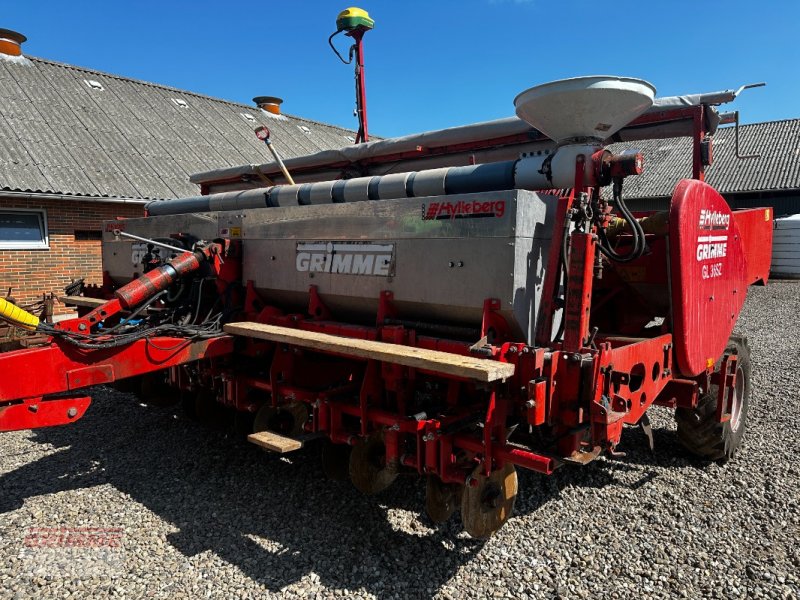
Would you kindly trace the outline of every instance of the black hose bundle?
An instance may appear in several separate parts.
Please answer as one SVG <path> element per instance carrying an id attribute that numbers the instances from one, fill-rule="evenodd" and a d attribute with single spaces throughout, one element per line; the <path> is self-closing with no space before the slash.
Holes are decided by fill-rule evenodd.
<path id="1" fill-rule="evenodd" d="M 598 227 L 597 232 L 599 240 L 598 248 L 601 253 L 611 260 L 621 263 L 628 263 L 641 257 L 646 250 L 646 240 L 644 231 L 639 221 L 635 218 L 626 204 L 622 195 L 622 178 L 615 178 L 613 182 L 613 202 L 631 227 L 633 239 L 633 247 L 631 251 L 625 254 L 618 253 L 612 246 L 604 227 Z M 570 219 L 565 218 L 560 255 L 560 272 L 563 291 L 562 302 L 566 305 L 566 294 L 568 274 Z M 558 328 L 552 341 L 554 343 L 560 341 L 564 333 L 565 325 L 565 316 L 562 310 L 562 315 Z M 600 215 L 600 210 L 595 210 L 594 215 Z"/>
<path id="2" fill-rule="evenodd" d="M 236 309 L 224 309 L 214 313 L 217 303 L 211 309 L 202 322 L 196 324 L 200 301 L 198 297 L 198 307 L 189 323 L 180 322 L 177 308 L 168 309 L 147 317 L 141 321 L 134 321 L 138 316 L 167 293 L 166 289 L 149 299 L 119 323 L 107 329 L 96 332 L 84 333 L 61 329 L 46 323 L 40 323 L 36 330 L 58 339 L 84 350 L 96 350 L 116 348 L 127 345 L 143 339 L 148 339 L 159 336 L 185 337 L 187 343 L 201 339 L 208 339 L 222 335 L 222 326 Z"/>
<path id="3" fill-rule="evenodd" d="M 631 227 L 633 238 L 633 249 L 626 254 L 619 254 L 611 245 L 604 228 L 598 228 L 598 232 L 599 242 L 598 247 L 601 253 L 610 259 L 616 262 L 625 263 L 630 262 L 639 258 L 643 255 L 646 249 L 646 243 L 645 234 L 641 225 L 628 208 L 621 193 L 622 185 L 621 179 L 615 179 L 613 186 L 613 200 L 620 212 Z"/>
<path id="4" fill-rule="evenodd" d="M 159 336 L 169 336 L 185 338 L 187 342 L 203 339 L 209 339 L 221 335 L 221 314 L 216 320 L 199 326 L 186 326 L 171 324 L 164 324 L 148 327 L 130 332 L 111 334 L 83 334 L 62 330 L 46 324 L 40 324 L 38 330 L 84 350 L 95 350 L 116 348 L 127 345 L 143 339 L 148 339 Z"/>

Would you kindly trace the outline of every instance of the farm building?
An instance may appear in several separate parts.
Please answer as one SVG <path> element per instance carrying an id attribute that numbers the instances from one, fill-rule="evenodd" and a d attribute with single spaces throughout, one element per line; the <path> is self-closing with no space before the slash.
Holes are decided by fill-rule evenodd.
<path id="1" fill-rule="evenodd" d="M 735 127 L 721 127 L 714 136 L 713 149 L 713 164 L 707 170 L 707 182 L 718 190 L 734 208 L 772 206 L 776 216 L 800 213 L 800 119 L 784 120 L 743 125 L 739 126 L 739 157 L 737 157 Z M 626 181 L 626 196 L 631 199 L 631 205 L 641 209 L 657 209 L 665 206 L 678 180 L 691 173 L 691 140 L 687 138 L 674 138 L 666 140 L 644 140 L 640 142 L 611 145 L 610 150 L 618 152 L 627 149 L 640 149 L 646 157 L 644 174 Z"/>
<path id="2" fill-rule="evenodd" d="M 217 167 L 266 162 L 272 156 L 252 131 L 261 124 L 269 125 L 278 148 L 287 158 L 352 144 L 355 134 L 351 131 L 280 113 L 280 98 L 261 97 L 261 107 L 245 105 L 21 54 L 24 36 L 0 29 L 0 277 L 1 297 L 9 291 L 19 304 L 32 304 L 46 290 L 58 293 L 74 278 L 88 275 L 86 283 L 101 284 L 100 239 L 102 221 L 113 218 L 141 216 L 146 201 L 197 194 L 197 187 L 188 180 L 191 173 Z"/>

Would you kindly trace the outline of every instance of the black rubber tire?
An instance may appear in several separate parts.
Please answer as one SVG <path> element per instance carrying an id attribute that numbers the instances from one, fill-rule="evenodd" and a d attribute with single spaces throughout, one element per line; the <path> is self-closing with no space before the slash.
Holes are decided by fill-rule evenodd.
<path id="1" fill-rule="evenodd" d="M 725 462 L 733 457 L 740 446 L 745 432 L 750 392 L 751 366 L 749 349 L 743 341 L 731 339 L 725 352 L 738 354 L 737 377 L 741 375 L 744 387 L 742 394 L 738 394 L 740 405 L 740 412 L 736 429 L 732 427 L 733 419 L 723 423 L 717 421 L 716 414 L 718 387 L 713 384 L 699 400 L 697 408 L 693 409 L 680 408 L 676 410 L 677 436 L 682 445 L 691 453 L 704 460 Z M 719 369 L 721 358 L 715 368 Z"/>

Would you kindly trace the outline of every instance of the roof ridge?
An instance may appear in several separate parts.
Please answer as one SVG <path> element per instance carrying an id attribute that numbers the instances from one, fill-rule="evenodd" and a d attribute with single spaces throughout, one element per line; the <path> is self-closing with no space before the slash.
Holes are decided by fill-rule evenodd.
<path id="1" fill-rule="evenodd" d="M 739 126 L 741 128 L 780 123 L 786 123 L 795 122 L 800 123 L 800 117 L 796 117 L 794 118 L 775 119 L 773 120 L 761 121 L 750 123 L 740 123 Z M 735 126 L 733 123 L 720 126 L 720 129 L 728 129 Z"/>
<path id="2" fill-rule="evenodd" d="M 259 111 L 258 107 L 230 100 L 158 83 L 130 77 L 123 76 L 107 72 L 44 58 L 26 55 L 27 58 L 35 62 L 48 64 L 81 72 L 115 79 L 170 91 L 225 104 L 236 107 L 253 111 Z M 287 118 L 350 133 L 356 133 L 355 130 L 286 113 L 281 114 Z"/>

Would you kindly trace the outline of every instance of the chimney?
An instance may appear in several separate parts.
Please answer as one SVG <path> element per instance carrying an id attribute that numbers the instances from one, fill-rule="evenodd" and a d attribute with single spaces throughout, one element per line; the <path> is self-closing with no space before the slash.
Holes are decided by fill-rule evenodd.
<path id="1" fill-rule="evenodd" d="M 3 54 L 13 56 L 20 56 L 22 53 L 21 46 L 27 39 L 25 36 L 12 30 L 0 28 L 0 54 Z"/>
<path id="2" fill-rule="evenodd" d="M 253 98 L 253 102 L 260 108 L 273 114 L 280 115 L 281 113 L 280 105 L 282 104 L 283 100 L 282 98 L 270 96 L 260 96 Z"/>

